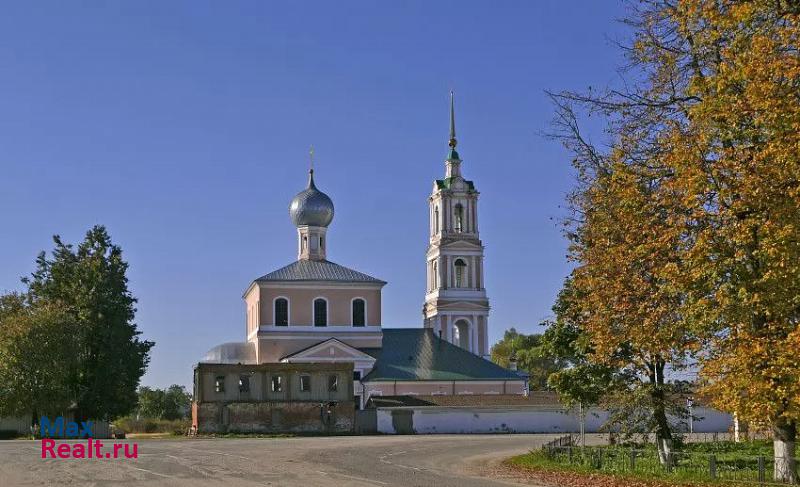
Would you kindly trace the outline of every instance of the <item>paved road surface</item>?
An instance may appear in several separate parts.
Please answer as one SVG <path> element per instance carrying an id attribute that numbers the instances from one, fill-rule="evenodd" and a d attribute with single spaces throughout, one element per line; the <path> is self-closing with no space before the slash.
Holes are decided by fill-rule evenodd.
<path id="1" fill-rule="evenodd" d="M 480 477 L 479 467 L 512 455 L 522 453 L 555 437 L 549 435 L 437 435 L 433 436 L 394 436 L 263 439 L 210 439 L 128 440 L 138 442 L 139 459 L 42 459 L 40 441 L 0 441 L 0 487 L 35 486 L 187 486 L 222 486 L 226 487 L 277 486 L 327 487 L 338 486 L 392 486 L 459 487 L 517 485 L 509 481 Z"/>

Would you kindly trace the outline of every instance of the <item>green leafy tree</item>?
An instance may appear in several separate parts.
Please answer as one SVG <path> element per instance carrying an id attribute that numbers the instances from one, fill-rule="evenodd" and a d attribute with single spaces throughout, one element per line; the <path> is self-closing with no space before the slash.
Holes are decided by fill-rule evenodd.
<path id="1" fill-rule="evenodd" d="M 21 295 L 14 294 L 0 297 L 0 416 L 29 416 L 33 419 L 40 414 L 56 415 L 64 412 L 72 405 L 72 396 L 69 384 L 71 375 L 75 369 L 75 350 L 78 344 L 76 339 L 78 329 L 75 319 L 59 304 L 40 302 L 28 306 Z"/>
<path id="2" fill-rule="evenodd" d="M 175 420 L 185 418 L 188 412 L 191 401 L 191 396 L 186 390 L 184 386 L 175 384 L 166 389 L 151 388 L 146 386 L 140 387 L 138 391 L 138 401 L 137 416 L 141 419 L 156 419 Z"/>
<path id="3" fill-rule="evenodd" d="M 164 390 L 160 389 L 155 389 L 145 386 L 138 388 L 138 398 L 137 417 L 140 419 L 144 418 L 151 419 L 163 419 L 165 410 Z"/>
<path id="4" fill-rule="evenodd" d="M 542 334 L 521 334 L 513 327 L 505 331 L 503 338 L 492 347 L 490 352 L 492 361 L 504 367 L 509 367 L 511 356 L 516 358 L 518 368 L 530 374 L 529 385 L 532 390 L 542 390 L 548 388 L 548 377 L 555 372 L 562 369 L 564 364 L 558 357 L 541 354 L 539 348 L 542 341 Z"/>
<path id="5" fill-rule="evenodd" d="M 4 325 L 6 319 L 14 316 L 24 311 L 26 306 L 25 297 L 19 293 L 10 293 L 8 294 L 0 295 L 0 328 Z"/>
<path id="6" fill-rule="evenodd" d="M 58 236 L 54 236 L 55 248 L 49 258 L 43 251 L 37 259 L 37 268 L 30 278 L 23 280 L 29 285 L 29 295 L 32 302 L 59 302 L 77 325 L 76 338 L 77 344 L 71 352 L 75 355 L 76 367 L 69 381 L 79 418 L 112 418 L 132 412 L 137 403 L 136 389 L 148 363 L 152 342 L 140 339 L 140 334 L 134 322 L 136 300 L 129 291 L 126 273 L 128 265 L 123 259 L 120 247 L 113 244 L 104 226 L 94 226 L 86 235 L 84 240 L 76 247 L 63 243 Z"/>
<path id="7" fill-rule="evenodd" d="M 174 384 L 165 390 L 164 397 L 164 419 L 172 420 L 181 419 L 187 417 L 192 399 L 190 394 L 186 390 L 184 386 Z"/>
<path id="8" fill-rule="evenodd" d="M 548 378 L 548 385 L 559 393 L 560 399 L 565 405 L 572 407 L 579 405 L 586 407 L 597 405 L 602 401 L 619 381 L 618 370 L 610 366 L 597 363 L 591 360 L 593 349 L 590 337 L 580 326 L 581 313 L 577 307 L 577 302 L 574 298 L 575 290 L 571 284 L 571 280 L 567 279 L 563 288 L 560 292 L 553 308 L 556 318 L 542 324 L 547 327 L 538 349 L 540 355 L 550 357 L 562 363 L 564 367 L 552 373 Z"/>

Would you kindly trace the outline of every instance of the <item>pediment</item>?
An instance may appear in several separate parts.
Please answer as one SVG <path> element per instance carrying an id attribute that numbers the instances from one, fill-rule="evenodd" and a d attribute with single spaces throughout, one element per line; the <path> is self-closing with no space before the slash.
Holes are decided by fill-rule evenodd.
<path id="1" fill-rule="evenodd" d="M 335 338 L 331 338 L 299 351 L 286 356 L 281 359 L 282 362 L 357 362 L 369 362 L 374 363 L 375 358 Z"/>
<path id="2" fill-rule="evenodd" d="M 482 250 L 482 245 L 476 242 L 467 240 L 458 240 L 444 243 L 439 247 L 442 249 L 455 250 L 474 251 L 478 251 Z"/>

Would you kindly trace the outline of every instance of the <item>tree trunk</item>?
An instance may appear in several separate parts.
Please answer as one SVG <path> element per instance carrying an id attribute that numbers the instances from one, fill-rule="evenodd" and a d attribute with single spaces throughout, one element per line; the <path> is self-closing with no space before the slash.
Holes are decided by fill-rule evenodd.
<path id="1" fill-rule="evenodd" d="M 797 431 L 797 423 L 789 421 L 780 421 L 774 425 L 773 430 L 774 458 L 774 480 L 790 484 L 796 484 L 799 482 L 795 454 L 795 443 Z"/>
<path id="2" fill-rule="evenodd" d="M 665 403 L 665 396 L 663 386 L 664 381 L 663 376 L 664 365 L 662 361 L 658 360 L 653 366 L 651 374 L 651 381 L 654 387 L 651 392 L 651 396 L 653 411 L 653 418 L 655 425 L 656 444 L 658 452 L 659 461 L 662 466 L 671 467 L 673 458 L 673 439 L 670 426 L 667 417 Z"/>
<path id="3" fill-rule="evenodd" d="M 656 436 L 656 442 L 660 464 L 664 466 L 671 466 L 673 458 L 673 440 L 667 418 L 663 407 L 657 407 L 654 412 L 654 418 L 657 424 L 655 432 Z"/>

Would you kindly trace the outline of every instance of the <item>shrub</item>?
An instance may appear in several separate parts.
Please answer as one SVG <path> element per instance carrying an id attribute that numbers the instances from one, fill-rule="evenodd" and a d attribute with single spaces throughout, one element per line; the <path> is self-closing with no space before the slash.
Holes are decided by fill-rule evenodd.
<path id="1" fill-rule="evenodd" d="M 166 420 L 146 418 L 137 419 L 131 416 L 127 416 L 118 419 L 114 422 L 114 426 L 127 434 L 134 433 L 168 433 L 176 435 L 185 435 L 189 429 L 190 425 L 190 419 Z"/>

